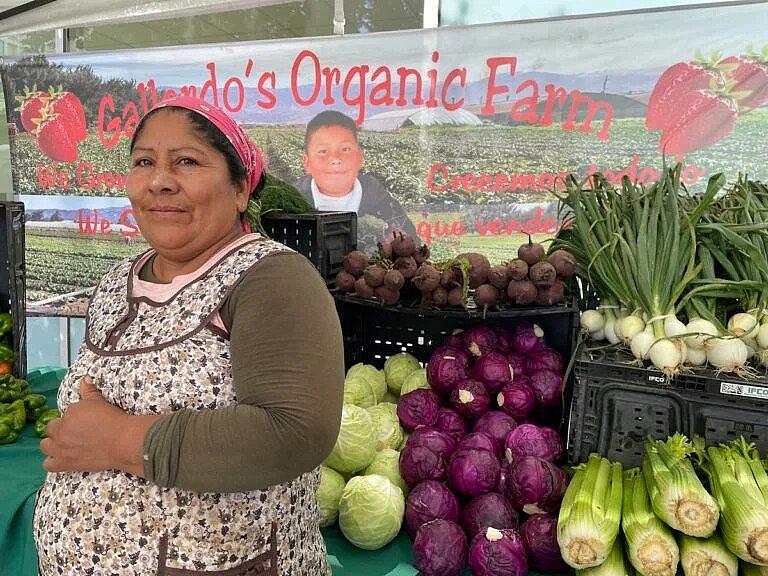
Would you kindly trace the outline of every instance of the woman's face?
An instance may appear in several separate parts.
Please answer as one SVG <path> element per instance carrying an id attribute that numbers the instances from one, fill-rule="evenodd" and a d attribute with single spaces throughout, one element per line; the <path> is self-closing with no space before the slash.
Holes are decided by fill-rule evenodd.
<path id="1" fill-rule="evenodd" d="M 144 237 L 161 255 L 179 261 L 189 261 L 224 242 L 240 230 L 239 214 L 245 210 L 249 196 L 245 180 L 234 185 L 231 181 L 225 157 L 195 130 L 185 111 L 164 109 L 154 114 L 146 122 L 134 145 L 126 185 L 136 221 Z"/>

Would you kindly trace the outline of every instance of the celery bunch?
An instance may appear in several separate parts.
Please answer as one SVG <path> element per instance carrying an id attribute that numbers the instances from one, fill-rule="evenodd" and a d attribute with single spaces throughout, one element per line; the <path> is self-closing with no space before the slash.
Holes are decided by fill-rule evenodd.
<path id="1" fill-rule="evenodd" d="M 621 538 L 619 536 L 615 541 L 605 561 L 598 566 L 575 571 L 578 576 L 633 576 L 631 568 L 628 564 L 624 555 Z"/>
<path id="2" fill-rule="evenodd" d="M 627 545 L 627 554 L 630 562 L 642 576 L 675 576 L 679 559 L 679 552 L 677 544 L 670 528 L 656 517 L 652 509 L 644 478 L 637 467 L 624 472 L 622 520 L 622 528 Z"/>
<path id="3" fill-rule="evenodd" d="M 684 435 L 677 433 L 666 440 L 649 440 L 646 444 L 646 453 L 643 460 L 642 470 L 655 515 L 672 528 L 690 536 L 707 538 L 712 535 L 717 527 L 720 514 L 718 503 L 706 490 L 697 476 L 688 457 L 693 450 L 693 446 Z"/>
<path id="4" fill-rule="evenodd" d="M 720 535 L 716 533 L 708 539 L 693 538 L 682 534 L 680 538 L 680 553 L 683 569 L 686 576 L 738 576 L 738 559 L 726 548 Z"/>
<path id="5" fill-rule="evenodd" d="M 557 536 L 562 556 L 566 563 L 576 569 L 581 569 L 598 566 L 606 560 L 617 537 L 620 523 L 622 503 L 622 464 L 612 463 L 596 454 L 591 454 L 586 464 L 579 465 L 563 499 L 558 519 Z"/>

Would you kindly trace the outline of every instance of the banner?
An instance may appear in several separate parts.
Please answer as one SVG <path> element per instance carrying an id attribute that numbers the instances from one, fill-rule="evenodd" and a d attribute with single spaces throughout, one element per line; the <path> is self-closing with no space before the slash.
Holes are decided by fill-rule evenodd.
<path id="1" fill-rule="evenodd" d="M 2 72 L 10 131 L 15 194 L 27 207 L 28 293 L 30 303 L 86 293 L 117 260 L 147 248 L 134 221 L 125 190 L 129 140 L 140 119 L 154 103 L 177 93 L 192 94 L 227 110 L 263 149 L 269 171 L 292 183 L 318 208 L 351 207 L 359 213 L 361 245 L 368 248 L 392 229 L 412 230 L 430 245 L 435 260 L 466 251 L 482 251 L 494 262 L 510 260 L 528 233 L 541 240 L 559 230 L 556 195 L 568 173 L 583 177 L 599 171 L 615 181 L 624 175 L 647 185 L 657 178 L 663 161 L 684 163 L 683 178 L 692 191 L 700 190 L 708 177 L 721 170 L 732 180 L 740 172 L 768 179 L 768 35 L 764 25 L 768 2 L 583 18 L 319 38 L 31 57 L 5 63 Z M 332 178 L 325 163 L 336 149 L 353 149 L 352 162 Z"/>

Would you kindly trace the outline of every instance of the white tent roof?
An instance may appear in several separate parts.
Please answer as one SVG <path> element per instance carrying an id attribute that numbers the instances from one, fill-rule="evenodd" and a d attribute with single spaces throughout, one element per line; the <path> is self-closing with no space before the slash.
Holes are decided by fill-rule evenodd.
<path id="1" fill-rule="evenodd" d="M 405 125 L 410 124 L 419 126 L 440 125 L 459 125 L 472 126 L 481 125 L 482 121 L 473 113 L 461 108 L 454 111 L 450 111 L 440 108 L 421 108 L 415 109 L 396 110 L 381 113 L 370 117 L 363 122 L 362 129 L 373 131 L 393 131 Z"/>

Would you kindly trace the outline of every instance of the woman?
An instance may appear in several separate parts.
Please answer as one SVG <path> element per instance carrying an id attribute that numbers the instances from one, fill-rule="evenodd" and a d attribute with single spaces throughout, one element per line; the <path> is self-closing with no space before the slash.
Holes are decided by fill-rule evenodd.
<path id="1" fill-rule="evenodd" d="M 49 475 L 37 498 L 34 529 L 42 576 L 54 574 L 153 575 L 157 574 L 308 575 L 331 574 L 319 529 L 315 495 L 319 479 L 318 466 L 332 448 L 339 428 L 344 374 L 341 334 L 333 303 L 320 276 L 303 257 L 274 242 L 242 231 L 242 214 L 262 175 L 261 155 L 242 130 L 220 110 L 193 98 L 177 97 L 155 107 L 142 120 L 133 137 L 127 189 L 138 226 L 153 249 L 137 258 L 121 262 L 102 279 L 89 304 L 84 344 L 60 388 L 58 401 L 63 417 L 48 424 L 48 437 L 40 443 Z"/>

